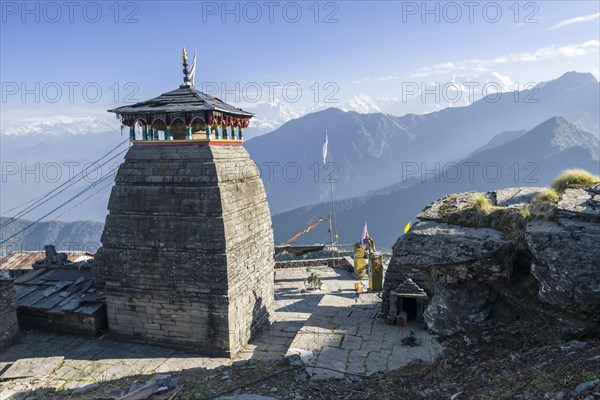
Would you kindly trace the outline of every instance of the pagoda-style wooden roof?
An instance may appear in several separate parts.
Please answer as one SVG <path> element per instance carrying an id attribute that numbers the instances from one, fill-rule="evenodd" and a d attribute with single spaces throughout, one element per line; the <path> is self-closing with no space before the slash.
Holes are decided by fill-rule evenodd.
<path id="1" fill-rule="evenodd" d="M 246 118 L 250 118 L 255 115 L 253 114 L 228 104 L 217 98 L 204 93 L 196 89 L 192 86 L 182 85 L 178 89 L 162 94 L 158 97 L 131 105 L 119 107 L 108 111 L 113 112 L 119 115 L 137 115 L 180 113 L 196 113 L 210 111 L 215 111 L 232 116 Z"/>

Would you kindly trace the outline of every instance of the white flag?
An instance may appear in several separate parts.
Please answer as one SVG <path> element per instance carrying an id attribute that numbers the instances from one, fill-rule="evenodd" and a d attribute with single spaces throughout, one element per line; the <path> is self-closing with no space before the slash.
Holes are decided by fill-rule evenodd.
<path id="1" fill-rule="evenodd" d="M 189 75 L 190 77 L 191 85 L 194 86 L 195 86 L 195 81 L 196 63 L 196 51 L 195 51 L 193 60 Z"/>
<path id="2" fill-rule="evenodd" d="M 326 130 L 325 135 L 323 149 L 323 160 L 324 166 L 326 163 L 327 156 L 328 150 L 328 141 L 327 132 Z"/>

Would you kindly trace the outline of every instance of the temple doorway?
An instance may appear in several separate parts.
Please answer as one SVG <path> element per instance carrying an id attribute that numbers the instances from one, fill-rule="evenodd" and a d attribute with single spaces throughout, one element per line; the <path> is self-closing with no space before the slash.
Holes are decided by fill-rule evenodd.
<path id="1" fill-rule="evenodd" d="M 401 300 L 403 304 L 402 311 L 406 312 L 408 321 L 415 320 L 416 320 L 418 316 L 418 312 L 417 299 L 415 298 L 404 298 Z"/>

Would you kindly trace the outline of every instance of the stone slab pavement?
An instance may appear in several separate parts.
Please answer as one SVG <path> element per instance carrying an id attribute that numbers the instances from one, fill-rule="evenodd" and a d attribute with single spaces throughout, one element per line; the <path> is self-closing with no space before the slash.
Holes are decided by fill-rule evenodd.
<path id="1" fill-rule="evenodd" d="M 317 309 L 305 323 L 294 339 L 288 351 L 288 356 L 299 354 L 313 379 L 324 379 L 332 377 L 342 377 L 346 374 L 369 375 L 380 371 L 397 369 L 415 360 L 431 362 L 440 354 L 443 348 L 420 324 L 410 323 L 405 327 L 386 325 L 383 319 L 378 317 L 381 301 L 377 293 L 333 293 L 324 295 Z M 412 335 L 419 345 L 414 346 L 404 345 L 402 340 Z"/>
<path id="2" fill-rule="evenodd" d="M 33 358 L 22 358 L 13 363 L 7 371 L 2 374 L 2 379 L 12 379 L 32 377 L 40 376 L 44 376 L 52 373 L 57 366 L 63 361 L 64 357 L 59 356 L 57 357 Z"/>
<path id="3" fill-rule="evenodd" d="M 112 380 L 140 374 L 166 373 L 196 368 L 214 369 L 220 366 L 251 359 L 265 361 L 283 358 L 296 334 L 327 292 L 340 290 L 340 286 L 349 286 L 346 280 L 352 277 L 348 271 L 323 267 L 309 267 L 323 278 L 324 285 L 321 291 L 308 291 L 305 280 L 309 273 L 306 268 L 277 269 L 275 273 L 275 323 L 255 338 L 234 359 L 214 358 L 148 345 L 114 341 L 106 337 L 95 338 L 52 333 L 32 332 L 25 334 L 18 344 L 0 354 L 0 394 L 0 400 L 8 397 L 8 393 L 38 387 L 49 387 L 73 389 L 93 383 Z M 34 377 L 15 379 L 18 375 L 30 375 Z"/>
<path id="4" fill-rule="evenodd" d="M 309 367 L 325 366 L 352 373 L 368 373 L 387 368 L 396 368 L 415 358 L 430 359 L 440 349 L 434 344 L 416 348 L 406 348 L 399 344 L 408 331 L 383 324 L 383 320 L 376 317 L 379 299 L 376 294 L 354 294 L 354 277 L 348 270 L 320 267 L 277 269 L 275 275 L 275 323 L 255 338 L 233 359 L 208 357 L 155 346 L 115 341 L 106 337 L 94 338 L 51 333 L 31 332 L 24 335 L 18 344 L 0 354 L 0 373 L 9 373 L 12 366 L 21 364 L 31 371 L 36 371 L 32 364 L 43 365 L 34 377 L 4 380 L 0 374 L 0 399 L 9 398 L 10 393 L 44 387 L 72 389 L 95 383 L 141 374 L 167 373 L 197 368 L 213 369 L 224 365 L 251 360 L 267 361 L 282 358 L 294 351 L 303 351 Z M 309 291 L 305 280 L 310 272 L 316 272 L 324 282 L 321 290 Z M 313 368 L 314 377 L 340 376 L 339 373 Z M 424 332 L 414 330 L 424 343 L 429 339 Z"/>

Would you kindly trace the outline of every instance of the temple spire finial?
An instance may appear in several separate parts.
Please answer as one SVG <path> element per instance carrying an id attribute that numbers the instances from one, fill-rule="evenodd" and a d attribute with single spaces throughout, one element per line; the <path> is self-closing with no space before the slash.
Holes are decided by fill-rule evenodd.
<path id="1" fill-rule="evenodd" d="M 186 87 L 187 87 L 191 86 L 190 73 L 190 72 L 188 68 L 188 62 L 187 53 L 185 47 L 183 47 L 182 55 L 183 65 L 183 72 L 184 76 L 183 80 L 184 84 L 181 86 Z"/>

